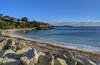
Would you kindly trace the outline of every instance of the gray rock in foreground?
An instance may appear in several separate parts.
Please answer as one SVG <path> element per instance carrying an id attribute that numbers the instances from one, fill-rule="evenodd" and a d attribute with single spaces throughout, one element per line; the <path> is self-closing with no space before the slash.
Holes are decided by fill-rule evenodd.
<path id="1" fill-rule="evenodd" d="M 3 59 L 2 64 L 3 65 L 21 65 L 20 61 L 19 61 L 15 59 L 11 59 L 6 57 L 6 58 Z"/>
<path id="2" fill-rule="evenodd" d="M 72 54 L 67 51 L 63 51 L 61 53 L 60 51 L 61 55 L 55 57 L 55 56 L 48 54 L 48 55 L 42 52 L 38 52 L 37 49 L 28 47 L 25 43 L 21 42 L 17 42 L 17 43 L 11 39 L 5 39 L 1 42 L 0 43 L 0 65 L 96 65 L 96 63 L 92 61 L 91 60 L 84 57 L 79 57 L 75 58 Z"/>

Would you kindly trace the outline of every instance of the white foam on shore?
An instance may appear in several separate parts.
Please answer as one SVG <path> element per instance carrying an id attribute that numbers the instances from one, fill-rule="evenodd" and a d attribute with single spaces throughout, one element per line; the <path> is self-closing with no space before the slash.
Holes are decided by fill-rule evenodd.
<path id="1" fill-rule="evenodd" d="M 83 45 L 79 44 L 73 44 L 71 43 L 66 45 L 69 45 L 66 47 L 71 48 L 78 49 L 82 50 L 89 51 L 97 53 L 100 53 L 100 48 L 99 47 L 95 47 L 87 45 L 81 44 Z"/>
<path id="2" fill-rule="evenodd" d="M 58 46 L 69 48 L 81 50 L 89 52 L 87 51 L 91 52 L 96 53 L 99 53 L 100 55 L 100 48 L 98 47 L 91 46 L 82 44 L 76 44 L 70 43 L 64 44 L 66 43 L 62 44 L 61 43 L 63 42 L 58 43 L 48 42 L 46 43 L 54 44 Z M 41 41 L 40 40 L 40 42 L 41 42 Z"/>

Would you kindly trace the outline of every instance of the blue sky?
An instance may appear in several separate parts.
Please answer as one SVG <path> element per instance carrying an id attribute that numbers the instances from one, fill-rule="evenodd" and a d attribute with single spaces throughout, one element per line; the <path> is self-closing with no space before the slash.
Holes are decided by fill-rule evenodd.
<path id="1" fill-rule="evenodd" d="M 34 20 L 34 19 L 39 21 L 50 22 L 56 22 L 63 21 L 61 22 L 74 21 L 78 21 L 76 20 L 80 21 L 95 20 L 100 20 L 100 0 L 0 0 L 0 13 L 5 14 L 3 15 L 7 15 L 18 18 L 27 17 L 30 19 L 28 20 Z"/>

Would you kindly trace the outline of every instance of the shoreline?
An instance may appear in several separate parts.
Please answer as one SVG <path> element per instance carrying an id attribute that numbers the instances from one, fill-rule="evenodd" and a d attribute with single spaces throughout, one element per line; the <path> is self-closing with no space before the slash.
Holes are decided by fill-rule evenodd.
<path id="1" fill-rule="evenodd" d="M 48 42 L 46 42 L 42 41 L 29 38 L 25 38 L 24 36 L 20 36 L 12 33 L 11 36 L 18 37 L 16 38 L 21 38 L 27 40 L 34 41 L 42 43 L 44 43 L 52 45 L 61 47 L 66 48 L 74 49 L 82 51 L 87 52 L 98 54 L 100 54 L 100 52 L 94 51 L 93 51 L 89 50 L 91 51 L 79 48 L 70 47 L 65 45 L 66 46 L 59 44 Z"/>
<path id="2" fill-rule="evenodd" d="M 52 50 L 50 51 L 56 51 L 57 53 L 54 53 L 54 54 L 55 54 L 59 53 L 58 56 L 60 53 L 59 52 L 62 50 L 66 50 L 73 54 L 74 56 L 74 54 L 77 55 L 81 55 L 86 57 L 91 58 L 98 60 L 100 60 L 100 54 L 99 53 L 95 53 L 90 51 L 87 51 L 79 49 L 68 48 L 64 46 L 57 44 L 51 44 L 46 42 L 42 42 L 35 40 L 27 38 L 25 38 L 22 36 L 20 36 L 12 34 L 13 32 L 23 30 L 32 30 L 32 28 L 28 29 L 29 28 L 26 28 L 22 29 L 14 29 L 4 30 L 0 30 L 2 33 L 1 33 L 3 37 L 13 38 L 22 40 L 34 42 L 34 44 L 38 47 L 42 48 L 46 50 L 47 48 L 48 51 Z M 53 54 L 53 53 L 53 52 L 51 53 L 49 54 Z M 32 45 L 33 45 L 33 44 L 32 43 Z M 29 44 L 29 46 L 30 46 L 30 45 Z M 43 50 L 42 49 L 42 51 L 43 51 Z"/>

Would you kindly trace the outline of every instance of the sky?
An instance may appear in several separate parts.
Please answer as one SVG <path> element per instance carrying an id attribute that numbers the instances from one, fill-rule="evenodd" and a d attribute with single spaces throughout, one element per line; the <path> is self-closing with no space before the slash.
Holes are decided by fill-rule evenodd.
<path id="1" fill-rule="evenodd" d="M 28 20 L 35 20 L 43 22 L 53 22 L 53 23 L 57 22 L 61 22 L 76 21 L 99 21 L 100 19 L 100 0 L 0 0 L 0 13 L 4 14 L 2 15 L 7 15 L 9 16 L 18 18 L 27 17 L 30 19 Z"/>

